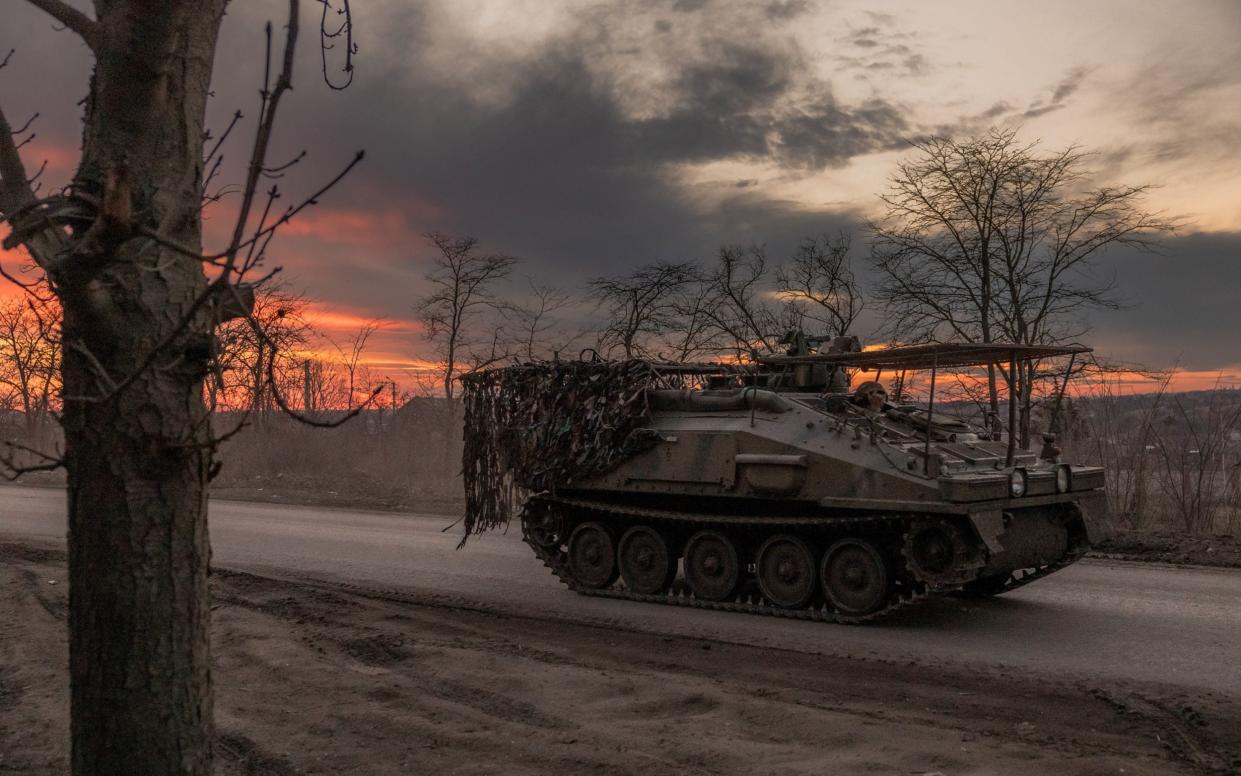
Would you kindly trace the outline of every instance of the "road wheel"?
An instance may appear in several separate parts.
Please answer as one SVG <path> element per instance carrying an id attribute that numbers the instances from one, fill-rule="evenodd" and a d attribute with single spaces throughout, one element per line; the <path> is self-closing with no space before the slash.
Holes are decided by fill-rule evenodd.
<path id="1" fill-rule="evenodd" d="M 709 601 L 723 601 L 732 597 L 737 588 L 740 578 L 740 565 L 737 551 L 731 540 L 720 532 L 705 530 L 692 535 L 686 545 L 683 562 L 686 582 L 696 598 Z"/>
<path id="2" fill-rule="evenodd" d="M 815 592 L 817 581 L 815 557 L 809 546 L 801 539 L 793 535 L 782 534 L 769 537 L 759 549 L 756 562 L 758 585 L 765 598 L 772 603 L 783 608 L 802 608 L 808 604 Z"/>
<path id="3" fill-rule="evenodd" d="M 577 526 L 570 537 L 568 547 L 568 559 L 570 572 L 577 583 L 586 588 L 599 589 L 611 585 L 617 578 L 617 568 L 614 542 L 608 529 L 600 523 L 590 522 Z"/>
<path id="4" fill-rule="evenodd" d="M 658 594 L 667 590 L 676 574 L 676 564 L 667 540 L 660 532 L 647 526 L 634 526 L 625 532 L 619 543 L 618 556 L 621 577 L 631 591 L 641 594 Z"/>
<path id="5" fill-rule="evenodd" d="M 825 595 L 836 611 L 842 614 L 859 616 L 869 614 L 881 608 L 888 599 L 889 577 L 886 561 L 871 544 L 861 539 L 844 539 L 832 545 L 824 555 L 820 571 L 821 579 Z"/>

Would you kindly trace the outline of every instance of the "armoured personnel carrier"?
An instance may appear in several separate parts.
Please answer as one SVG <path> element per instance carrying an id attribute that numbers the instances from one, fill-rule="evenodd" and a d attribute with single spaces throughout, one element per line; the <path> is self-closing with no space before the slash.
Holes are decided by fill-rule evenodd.
<path id="1" fill-rule="evenodd" d="M 932 594 L 995 595 L 1031 582 L 1080 559 L 1090 542 L 1082 504 L 1103 486 L 1103 470 L 1062 461 L 1050 433 L 1037 452 L 1020 447 L 1014 434 L 976 427 L 934 409 L 936 376 L 998 363 L 1014 374 L 1021 363 L 1069 356 L 1071 363 L 1086 347 L 934 344 L 861 352 L 854 337 L 819 343 L 792 336 L 789 355 L 762 357 L 749 366 L 586 361 L 533 364 L 473 374 L 465 378 L 467 531 L 503 523 L 519 509 L 523 537 L 546 566 L 571 589 L 582 594 L 841 622 L 863 622 Z M 930 374 L 928 405 L 890 403 L 880 378 L 919 370 Z M 1010 402 L 1007 429 L 1018 420 Z"/>

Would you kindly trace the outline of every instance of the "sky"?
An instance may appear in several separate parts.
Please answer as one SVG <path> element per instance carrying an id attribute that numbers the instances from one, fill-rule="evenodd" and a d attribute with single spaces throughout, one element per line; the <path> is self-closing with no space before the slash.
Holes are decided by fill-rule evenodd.
<path id="1" fill-rule="evenodd" d="M 854 233 L 854 266 L 867 283 L 865 219 L 879 213 L 879 194 L 912 140 L 934 134 L 964 138 L 993 126 L 1013 127 L 1052 150 L 1076 143 L 1094 154 L 1089 162 L 1098 185 L 1153 184 L 1145 206 L 1177 218 L 1182 226 L 1152 255 L 1118 248 L 1102 257 L 1097 271 L 1115 279 L 1123 309 L 1091 314 L 1091 344 L 1111 359 L 1184 370 L 1177 387 L 1209 387 L 1220 374 L 1241 385 L 1241 323 L 1236 312 L 1241 268 L 1241 4 L 1233 0 L 974 1 L 918 2 L 655 0 L 552 2 L 548 0 L 355 0 L 356 78 L 345 92 L 324 85 L 316 39 L 318 4 L 305 2 L 294 87 L 281 109 L 272 157 L 309 156 L 280 182 L 289 201 L 314 190 L 363 148 L 367 160 L 276 240 L 270 253 L 289 284 L 315 299 L 314 319 L 330 335 L 343 339 L 365 319 L 386 319 L 368 357 L 376 369 L 398 378 L 430 355 L 416 319 L 433 253 L 422 235 L 431 230 L 479 237 L 483 248 L 521 258 L 512 293 L 520 293 L 526 275 L 567 288 L 652 261 L 708 260 L 722 243 L 759 243 L 780 260 L 806 235 Z M 10 67 L 0 73 L 0 102 L 15 123 L 38 111 L 35 141 L 23 149 L 31 170 L 46 162 L 45 186 L 63 184 L 73 172 L 91 58 L 74 37 L 19 0 L 6 0 L 0 52 L 17 49 Z M 246 115 L 225 151 L 224 179 L 241 180 L 263 66 L 262 23 L 283 24 L 284 2 L 233 0 L 217 51 L 209 124 L 218 132 L 238 108 Z M 221 242 L 228 200 L 206 216 L 207 245 Z M 882 323 L 881 311 L 871 304 L 856 332 L 868 341 Z M 576 314 L 590 317 L 589 299 Z"/>

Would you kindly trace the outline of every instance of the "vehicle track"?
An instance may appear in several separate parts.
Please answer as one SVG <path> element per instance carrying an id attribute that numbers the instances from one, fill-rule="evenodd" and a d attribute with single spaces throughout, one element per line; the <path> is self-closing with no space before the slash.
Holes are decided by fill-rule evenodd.
<path id="1" fill-rule="evenodd" d="M 640 520 L 660 525 L 706 528 L 716 527 L 767 532 L 783 529 L 814 532 L 823 544 L 842 537 L 883 538 L 881 534 L 896 532 L 903 537 L 916 517 L 905 515 L 872 515 L 849 517 L 836 517 L 713 515 L 644 508 L 578 499 L 557 497 L 545 494 L 529 498 L 523 510 L 522 519 L 523 538 L 543 564 L 568 588 L 582 595 L 812 621 L 857 624 L 872 622 L 934 594 L 952 593 L 965 587 L 985 564 L 982 557 L 964 559 L 955 578 L 942 581 L 933 588 L 918 581 L 907 563 L 897 576 L 885 606 L 867 615 L 852 615 L 833 610 L 829 604 L 817 601 L 803 608 L 783 608 L 770 603 L 756 590 L 744 585 L 732 601 L 709 601 L 696 598 L 682 580 L 676 580 L 666 594 L 642 594 L 626 589 L 622 580 L 599 590 L 579 583 L 570 572 L 567 553 L 563 548 L 560 535 L 554 542 L 541 541 L 532 531 L 529 516 L 534 509 L 556 507 L 582 515 L 575 523 L 590 519 L 611 520 Z M 1008 592 L 1062 569 L 1084 556 L 1087 548 L 1081 544 L 1055 564 L 1014 572 L 997 585 L 997 592 Z"/>

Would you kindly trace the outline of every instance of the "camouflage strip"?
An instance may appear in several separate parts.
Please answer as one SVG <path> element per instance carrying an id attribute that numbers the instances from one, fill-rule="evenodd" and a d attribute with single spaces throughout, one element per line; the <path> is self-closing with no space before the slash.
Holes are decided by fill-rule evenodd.
<path id="1" fill-rule="evenodd" d="M 668 379 L 655 364 L 641 360 L 620 361 L 566 361 L 540 362 L 468 373 L 462 376 L 464 413 L 463 479 L 466 504 L 462 545 L 470 535 L 506 526 L 522 505 L 528 494 L 548 491 L 605 470 L 659 441 L 655 431 L 641 427 L 649 418 L 647 389 L 662 386 Z"/>

